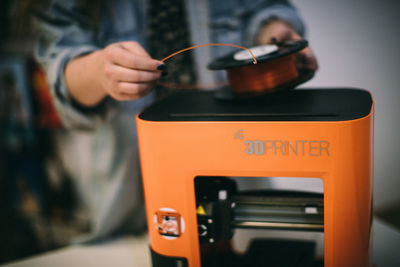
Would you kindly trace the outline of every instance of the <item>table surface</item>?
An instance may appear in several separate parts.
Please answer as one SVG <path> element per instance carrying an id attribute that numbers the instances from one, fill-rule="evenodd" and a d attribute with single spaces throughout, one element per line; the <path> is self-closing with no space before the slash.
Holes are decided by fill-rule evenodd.
<path id="1" fill-rule="evenodd" d="M 130 267 L 150 267 L 151 265 L 147 234 L 140 237 L 124 237 L 99 244 L 90 246 L 76 245 L 67 247 L 25 259 L 16 261 L 1 266 L 10 267 L 39 267 L 53 266 L 68 267 L 72 266 L 76 267 L 83 266 L 88 267 L 92 266 L 101 267 L 109 266 Z M 379 219 L 375 218 L 374 223 L 373 260 L 375 267 L 396 267 L 400 266 L 400 231 L 392 227 Z"/>

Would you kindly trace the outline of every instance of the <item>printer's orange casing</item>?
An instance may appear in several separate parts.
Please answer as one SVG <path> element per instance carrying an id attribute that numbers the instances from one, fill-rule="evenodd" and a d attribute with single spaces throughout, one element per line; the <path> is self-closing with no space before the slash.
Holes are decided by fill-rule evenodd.
<path id="1" fill-rule="evenodd" d="M 194 182 L 195 176 L 278 177 L 309 177 L 322 179 L 324 186 L 324 266 L 371 266 L 371 243 L 373 175 L 373 100 L 368 91 L 349 89 L 326 90 L 310 90 L 310 97 L 304 97 L 312 106 L 319 98 L 313 99 L 312 91 L 327 91 L 321 94 L 343 94 L 343 103 L 337 100 L 338 109 L 352 108 L 346 99 L 346 91 L 353 91 L 365 98 L 371 98 L 370 103 L 364 113 L 348 118 L 324 119 L 325 114 L 318 114 L 313 118 L 305 120 L 288 120 L 283 113 L 284 120 L 268 113 L 271 119 L 248 120 L 247 115 L 235 114 L 238 118 L 223 118 L 223 113 L 220 117 L 207 114 L 207 108 L 202 107 L 201 97 L 211 92 L 186 92 L 186 97 L 179 96 L 165 108 L 156 105 L 151 110 L 138 115 L 137 122 L 147 217 L 151 249 L 162 256 L 186 258 L 189 266 L 201 266 L 200 251 L 199 247 Z M 317 141 L 324 140 L 329 142 L 329 154 L 318 149 L 314 142 L 311 152 L 303 149 L 302 153 L 283 155 L 279 150 L 263 154 L 248 154 L 245 140 L 300 140 Z M 180 237 L 173 239 L 166 239 L 159 234 L 153 216 L 164 207 L 177 211 L 184 220 L 184 229 Z M 207 101 L 216 101 L 210 97 L 204 99 L 203 105 L 208 106 Z M 184 105 L 187 111 L 178 110 L 175 105 Z M 161 112 L 159 120 L 149 113 Z M 332 117 L 336 103 L 332 103 Z M 300 110 L 306 110 L 308 106 L 304 105 Z"/>

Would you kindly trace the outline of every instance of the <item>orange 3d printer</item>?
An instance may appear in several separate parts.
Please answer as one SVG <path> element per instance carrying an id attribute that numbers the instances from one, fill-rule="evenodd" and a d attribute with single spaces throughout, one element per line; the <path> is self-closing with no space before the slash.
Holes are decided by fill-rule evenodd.
<path id="1" fill-rule="evenodd" d="M 373 99 L 367 91 L 357 89 L 339 88 L 335 89 L 316 89 L 288 90 L 275 94 L 262 95 L 255 98 L 226 101 L 217 99 L 213 91 L 184 90 L 169 96 L 151 106 L 138 115 L 137 121 L 150 243 L 153 266 L 315 266 L 370 266 L 371 242 L 373 174 Z M 292 185 L 306 181 L 302 190 L 295 190 Z M 318 184 L 321 190 L 313 190 L 311 184 Z"/>

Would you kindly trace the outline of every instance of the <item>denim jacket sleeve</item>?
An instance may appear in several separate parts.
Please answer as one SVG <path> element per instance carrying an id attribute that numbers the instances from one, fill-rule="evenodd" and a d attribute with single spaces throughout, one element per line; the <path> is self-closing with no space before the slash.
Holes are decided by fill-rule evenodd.
<path id="1" fill-rule="evenodd" d="M 112 42 L 135 39 L 144 45 L 146 33 L 143 20 L 146 4 L 146 0 L 114 1 L 104 1 L 116 10 L 115 20 L 107 21 L 100 28 L 100 35 L 96 35 L 94 31 L 89 27 L 87 17 L 77 4 L 76 1 L 52 0 L 48 8 L 37 16 L 41 30 L 41 34 L 36 49 L 35 56 L 45 69 L 54 102 L 61 119 L 66 127 L 94 129 L 98 123 L 110 117 L 118 110 L 116 101 L 107 98 L 99 112 L 79 108 L 69 94 L 64 77 L 64 70 L 68 62 L 73 59 L 101 48 Z M 294 7 L 286 0 L 242 0 L 232 1 L 213 1 L 209 6 L 211 10 L 209 29 L 212 33 L 212 42 L 225 42 L 250 46 L 255 45 L 254 41 L 262 25 L 271 18 L 280 18 L 289 22 L 300 34 L 304 34 L 304 26 Z M 225 47 L 214 47 L 214 57 L 230 51 Z M 195 36 L 201 30 L 197 25 L 193 30 Z M 188 0 L 188 2 L 196 2 L 196 0 Z"/>
<path id="2" fill-rule="evenodd" d="M 245 40 L 243 41 L 248 45 L 255 45 L 255 41 L 258 34 L 260 30 L 264 23 L 273 18 L 281 19 L 287 22 L 303 37 L 305 33 L 305 27 L 300 16 L 294 6 L 287 0 L 270 0 L 268 1 L 254 1 L 253 7 L 254 13 L 250 16 L 248 21 L 246 24 L 247 26 L 244 35 Z"/>
<path id="3" fill-rule="evenodd" d="M 64 125 L 68 128 L 93 129 L 98 121 L 102 121 L 105 117 L 110 115 L 110 109 L 108 106 L 112 105 L 112 101 L 106 99 L 101 107 L 107 112 L 93 112 L 93 110 L 82 108 L 73 100 L 68 91 L 64 75 L 64 70 L 68 62 L 75 58 L 92 52 L 99 49 L 94 32 L 89 28 L 85 14 L 80 10 L 75 1 L 51 1 L 51 4 L 42 12 L 37 13 L 35 17 L 38 20 L 41 32 L 35 50 L 35 58 L 45 69 L 53 100 L 58 113 Z"/>

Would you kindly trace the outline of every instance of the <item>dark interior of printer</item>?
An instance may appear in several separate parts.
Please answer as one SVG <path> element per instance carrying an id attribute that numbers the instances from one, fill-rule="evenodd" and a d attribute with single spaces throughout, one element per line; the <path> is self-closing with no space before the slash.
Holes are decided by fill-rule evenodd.
<path id="1" fill-rule="evenodd" d="M 247 177 L 197 176 L 194 181 L 199 239 L 202 266 L 212 267 L 217 266 L 319 266 L 323 266 L 324 204 L 323 184 L 322 180 L 317 178 L 273 177 Z"/>

